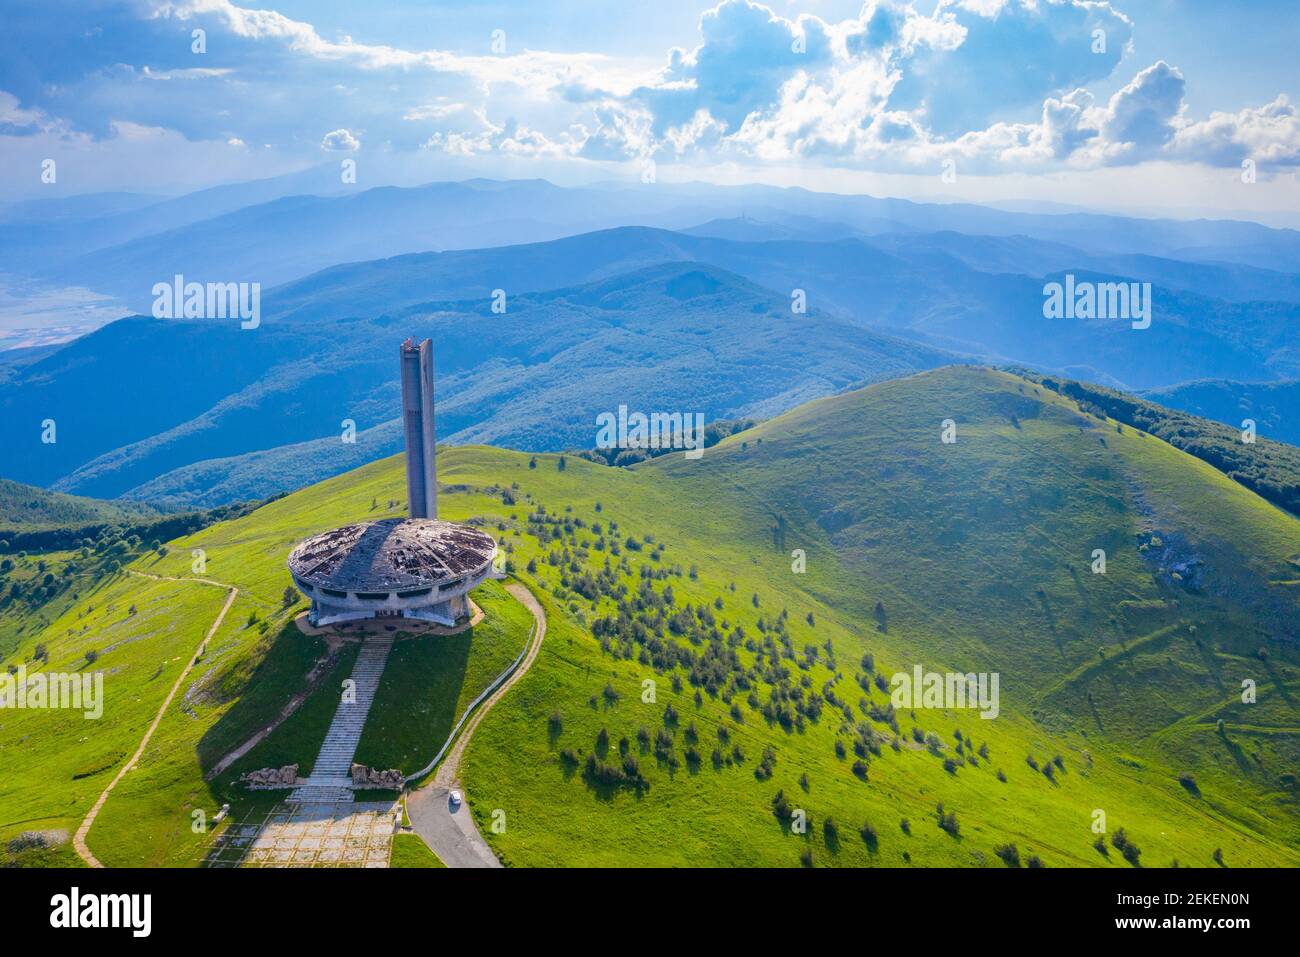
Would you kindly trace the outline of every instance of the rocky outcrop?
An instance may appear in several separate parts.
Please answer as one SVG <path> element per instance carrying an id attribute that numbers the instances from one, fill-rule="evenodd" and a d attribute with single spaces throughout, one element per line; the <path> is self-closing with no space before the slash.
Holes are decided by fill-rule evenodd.
<path id="1" fill-rule="evenodd" d="M 294 787 L 298 778 L 298 763 L 277 768 L 264 768 L 244 773 L 240 778 L 240 782 L 250 789 L 273 789 Z"/>
<path id="2" fill-rule="evenodd" d="M 17 854 L 29 849 L 47 849 L 59 846 L 66 842 L 68 837 L 67 831 L 59 830 L 31 830 L 22 832 L 7 843 L 7 849 L 10 853 Z"/>
<path id="3" fill-rule="evenodd" d="M 353 763 L 351 767 L 351 777 L 354 788 L 375 788 L 399 790 L 404 786 L 405 777 L 400 770 L 393 769 L 378 771 L 367 766 Z"/>
<path id="4" fill-rule="evenodd" d="M 1182 536 L 1172 533 L 1150 530 L 1138 534 L 1138 551 L 1146 561 L 1155 567 L 1159 578 L 1167 584 L 1192 592 L 1201 592 L 1205 587 L 1209 578 L 1209 571 L 1203 559 L 1195 551 L 1193 545 Z"/>

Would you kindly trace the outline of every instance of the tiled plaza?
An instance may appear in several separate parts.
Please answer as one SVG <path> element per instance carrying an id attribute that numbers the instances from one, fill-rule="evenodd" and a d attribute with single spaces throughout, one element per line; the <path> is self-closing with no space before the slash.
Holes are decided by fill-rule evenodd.
<path id="1" fill-rule="evenodd" d="M 395 817 L 401 813 L 397 802 L 344 802 L 317 804 L 280 804 L 271 809 L 252 812 L 243 820 L 229 827 L 215 839 L 202 864 L 214 867 L 388 867 Z"/>

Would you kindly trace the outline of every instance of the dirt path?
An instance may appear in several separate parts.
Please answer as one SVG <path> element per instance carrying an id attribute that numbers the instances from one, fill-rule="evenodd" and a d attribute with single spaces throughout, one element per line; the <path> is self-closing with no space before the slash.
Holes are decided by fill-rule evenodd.
<path id="1" fill-rule="evenodd" d="M 477 829 L 467 807 L 468 797 L 454 809 L 449 802 L 449 790 L 459 785 L 460 764 L 467 746 L 481 720 L 512 686 L 526 674 L 537 657 L 546 633 L 545 613 L 533 595 L 521 583 L 513 582 L 506 586 L 508 592 L 532 613 L 535 624 L 532 642 L 519 666 L 510 676 L 475 712 L 439 767 L 431 783 L 407 795 L 407 811 L 414 829 L 448 867 L 501 867 L 500 863 Z"/>
<path id="2" fill-rule="evenodd" d="M 265 739 L 298 710 L 308 697 L 318 686 L 330 669 L 330 665 L 337 659 L 333 653 L 328 653 L 313 664 L 306 677 L 304 689 L 294 695 L 271 722 L 256 732 L 246 740 L 221 758 L 204 776 L 205 781 L 213 780 Z"/>
<path id="3" fill-rule="evenodd" d="M 239 592 L 236 587 L 205 579 L 164 578 L 139 572 L 131 572 L 144 577 L 161 580 L 182 581 L 196 581 L 201 583 L 230 589 L 226 600 L 203 639 L 180 674 L 143 737 L 136 751 L 101 794 L 80 825 L 73 839 L 74 849 L 86 864 L 92 867 L 104 867 L 87 846 L 85 841 L 91 827 L 110 794 L 125 774 L 133 768 L 142 756 L 151 738 L 182 685 L 209 641 L 216 633 Z"/>
<path id="4" fill-rule="evenodd" d="M 273 721 L 255 733 L 241 744 L 225 755 L 204 775 L 204 780 L 210 782 L 259 744 L 274 731 L 297 710 L 306 699 L 308 692 L 302 692 L 293 696 Z"/>

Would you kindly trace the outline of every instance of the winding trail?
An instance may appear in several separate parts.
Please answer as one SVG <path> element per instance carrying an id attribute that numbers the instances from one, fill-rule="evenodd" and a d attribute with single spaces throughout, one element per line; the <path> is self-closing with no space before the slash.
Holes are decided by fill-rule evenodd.
<path id="1" fill-rule="evenodd" d="M 97 816 L 114 788 L 128 771 L 132 770 L 143 754 L 154 732 L 209 641 L 216 633 L 239 592 L 237 587 L 206 579 L 194 578 L 173 578 L 132 571 L 136 575 L 157 580 L 178 581 L 190 581 L 230 589 L 227 597 L 220 611 L 166 697 L 132 757 L 119 771 L 101 794 L 80 825 L 73 839 L 74 850 L 89 867 L 102 868 L 102 863 L 95 857 L 86 844 L 86 837 Z"/>
<path id="2" fill-rule="evenodd" d="M 519 666 L 510 676 L 475 712 L 437 770 L 431 783 L 407 794 L 407 812 L 413 827 L 434 853 L 449 867 L 502 867 L 500 862 L 479 832 L 467 808 L 467 798 L 457 807 L 451 807 L 449 796 L 451 789 L 459 786 L 460 765 L 467 746 L 483 717 L 528 671 L 537 657 L 546 633 L 545 612 L 530 591 L 522 583 L 512 582 L 506 585 L 506 590 L 532 614 L 535 624 L 532 642 Z"/>

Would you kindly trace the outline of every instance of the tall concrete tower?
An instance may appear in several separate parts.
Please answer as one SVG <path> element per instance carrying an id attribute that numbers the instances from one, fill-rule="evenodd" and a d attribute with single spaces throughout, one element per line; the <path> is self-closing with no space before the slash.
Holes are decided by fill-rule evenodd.
<path id="1" fill-rule="evenodd" d="M 432 345 L 428 338 L 418 344 L 410 337 L 400 347 L 400 358 L 409 512 L 411 518 L 437 518 L 437 489 L 435 451 L 434 383 Z"/>

